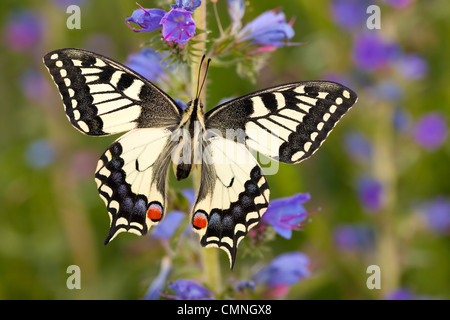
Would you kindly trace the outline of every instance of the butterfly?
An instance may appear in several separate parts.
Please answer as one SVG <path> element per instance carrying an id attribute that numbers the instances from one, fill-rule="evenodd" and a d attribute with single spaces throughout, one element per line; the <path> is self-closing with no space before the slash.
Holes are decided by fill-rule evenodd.
<path id="1" fill-rule="evenodd" d="M 200 244 L 205 247 L 217 247 L 227 252 L 232 269 L 236 259 L 237 247 L 253 226 L 257 225 L 269 204 L 269 186 L 262 169 L 249 150 L 253 150 L 279 162 L 294 164 L 309 158 L 322 144 L 336 124 L 358 99 L 354 91 L 340 84 L 328 81 L 306 81 L 284 84 L 257 91 L 221 104 L 206 113 L 197 95 L 184 110 L 169 96 L 155 85 L 129 68 L 107 57 L 85 50 L 68 48 L 53 51 L 44 56 L 44 62 L 60 92 L 67 117 L 73 126 L 86 135 L 101 136 L 127 132 L 110 145 L 100 158 L 96 169 L 95 178 L 100 196 L 105 202 L 110 219 L 110 230 L 104 244 L 109 243 L 117 234 L 124 231 L 144 235 L 164 218 L 167 210 L 166 198 L 169 166 L 173 164 L 174 173 L 178 180 L 187 178 L 195 167 L 199 167 L 201 180 L 191 214 L 191 224 L 200 237 Z"/>

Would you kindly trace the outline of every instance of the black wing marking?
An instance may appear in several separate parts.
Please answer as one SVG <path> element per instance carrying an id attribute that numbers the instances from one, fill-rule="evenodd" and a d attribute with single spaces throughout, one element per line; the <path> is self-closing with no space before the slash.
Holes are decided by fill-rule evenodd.
<path id="1" fill-rule="evenodd" d="M 142 235 L 146 234 L 152 225 L 159 223 L 164 217 L 166 206 L 166 189 L 168 168 L 171 159 L 170 152 L 163 152 L 173 147 L 174 142 L 170 140 L 171 131 L 163 128 L 147 128 L 133 130 L 119 138 L 107 149 L 98 162 L 95 178 L 97 183 L 99 194 L 106 204 L 110 217 L 111 222 L 110 231 L 106 239 L 105 244 L 112 240 L 118 233 L 126 231 Z"/>
<path id="2" fill-rule="evenodd" d="M 245 146 L 226 139 L 217 137 L 206 140 L 204 148 L 204 161 L 201 168 L 201 184 L 193 210 L 192 221 L 194 229 L 200 236 L 201 245 L 207 247 L 217 247 L 224 250 L 228 254 L 231 268 L 234 266 L 238 245 L 253 226 L 257 225 L 267 208 L 269 200 L 269 189 L 268 184 L 259 165 Z"/>
<path id="3" fill-rule="evenodd" d="M 306 81 L 277 86 L 262 90 L 233 100 L 219 106 L 206 114 L 206 128 L 211 129 L 219 129 L 225 138 L 231 130 L 245 135 L 245 142 L 247 146 L 273 159 L 287 163 L 297 163 L 308 158 L 317 150 L 340 119 L 351 107 L 357 101 L 357 95 L 350 89 L 337 83 L 325 81 Z"/>
<path id="4" fill-rule="evenodd" d="M 169 96 L 147 80 L 127 67 L 101 55 L 81 49 L 60 49 L 48 53 L 44 58 L 44 62 L 60 92 L 67 116 L 74 127 L 84 133 L 90 135 L 105 135 L 128 131 L 135 128 L 160 127 L 174 127 L 179 124 L 181 110 Z"/>

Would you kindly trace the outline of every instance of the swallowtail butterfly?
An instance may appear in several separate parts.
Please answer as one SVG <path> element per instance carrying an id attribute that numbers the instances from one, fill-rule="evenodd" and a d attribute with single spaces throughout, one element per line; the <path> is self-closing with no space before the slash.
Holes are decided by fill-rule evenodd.
<path id="1" fill-rule="evenodd" d="M 101 55 L 80 49 L 63 49 L 50 52 L 43 59 L 60 92 L 67 117 L 75 128 L 87 135 L 102 136 L 128 131 L 109 146 L 99 160 L 95 175 L 99 194 L 106 204 L 111 224 L 105 245 L 119 233 L 124 231 L 144 235 L 164 218 L 167 208 L 166 195 L 169 165 L 172 161 L 175 175 L 179 180 L 188 177 L 194 166 L 200 167 L 201 182 L 192 211 L 191 220 L 194 229 L 200 236 L 201 245 L 207 247 L 219 247 L 227 252 L 232 268 L 235 261 L 238 245 L 252 227 L 259 222 L 269 204 L 269 186 L 260 166 L 250 152 L 249 148 L 275 160 L 287 163 L 298 163 L 308 158 L 317 150 L 340 119 L 358 99 L 352 90 L 337 83 L 326 81 L 308 81 L 285 84 L 261 90 L 224 103 L 205 113 L 198 97 L 189 103 L 187 109 L 183 110 L 164 92 L 140 75 L 122 64 Z"/>

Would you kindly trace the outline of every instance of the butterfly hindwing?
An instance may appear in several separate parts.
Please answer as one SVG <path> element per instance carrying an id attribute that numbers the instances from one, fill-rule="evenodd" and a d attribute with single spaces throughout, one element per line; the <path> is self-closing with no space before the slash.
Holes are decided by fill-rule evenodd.
<path id="1" fill-rule="evenodd" d="M 105 244 L 111 240 L 120 232 L 126 231 L 142 235 L 146 234 L 152 225 L 157 224 L 164 217 L 166 206 L 166 188 L 168 168 L 171 159 L 170 154 L 164 151 L 173 147 L 170 137 L 172 132 L 167 129 L 158 128 L 134 129 L 116 140 L 105 152 L 99 160 L 95 176 L 99 193 L 106 205 L 110 216 L 110 231 Z"/>
<path id="2" fill-rule="evenodd" d="M 138 74 L 125 66 L 101 55 L 84 50 L 76 49 L 60 49 L 48 53 L 44 58 L 44 62 L 53 78 L 60 92 L 67 116 L 74 127 L 83 133 L 90 135 L 105 135 L 128 131 L 135 128 L 154 127 L 168 127 L 175 126 L 179 123 L 181 110 L 169 96 Z"/>
<path id="3" fill-rule="evenodd" d="M 275 160 L 287 163 L 298 163 L 309 157 L 317 150 L 340 119 L 357 100 L 356 94 L 350 89 L 337 83 L 326 81 L 305 81 L 278 86 L 262 90 L 227 102 L 210 111 L 206 115 L 206 127 L 221 130 L 224 136 L 231 130 L 245 132 L 245 142 L 247 146 Z"/>
<path id="4" fill-rule="evenodd" d="M 258 224 L 268 205 L 270 192 L 267 182 L 259 165 L 245 146 L 220 137 L 215 137 L 208 140 L 204 143 L 203 162 L 201 166 L 201 183 L 193 210 L 192 223 L 195 231 L 199 233 L 201 245 L 207 247 L 218 247 L 226 251 L 229 257 L 231 268 L 234 264 L 238 245 L 252 227 Z"/>

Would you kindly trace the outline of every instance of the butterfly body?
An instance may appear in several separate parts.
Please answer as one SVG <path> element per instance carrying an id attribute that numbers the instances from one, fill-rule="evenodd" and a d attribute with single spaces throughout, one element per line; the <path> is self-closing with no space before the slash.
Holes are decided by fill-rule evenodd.
<path id="1" fill-rule="evenodd" d="M 78 49 L 60 49 L 48 53 L 43 60 L 60 92 L 66 115 L 73 126 L 84 134 L 98 136 L 127 132 L 116 140 L 101 156 L 96 170 L 95 177 L 99 194 L 106 204 L 111 224 L 105 244 L 109 242 L 118 234 L 125 231 L 143 235 L 163 219 L 167 208 L 166 197 L 169 166 L 171 162 L 177 180 L 186 179 L 196 167 L 200 170 L 200 183 L 191 215 L 192 228 L 199 234 L 201 246 L 218 247 L 228 254 L 232 267 L 235 261 L 238 245 L 250 230 L 259 222 L 269 203 L 269 186 L 261 168 L 249 150 L 254 150 L 274 160 L 289 163 L 298 163 L 308 158 L 317 150 L 340 119 L 357 100 L 356 94 L 351 90 L 337 83 L 325 81 L 307 81 L 291 83 L 261 90 L 227 102 L 205 113 L 204 108 L 197 97 L 189 104 L 187 110 L 182 110 L 173 99 L 146 79 L 120 63 L 92 52 Z"/>

